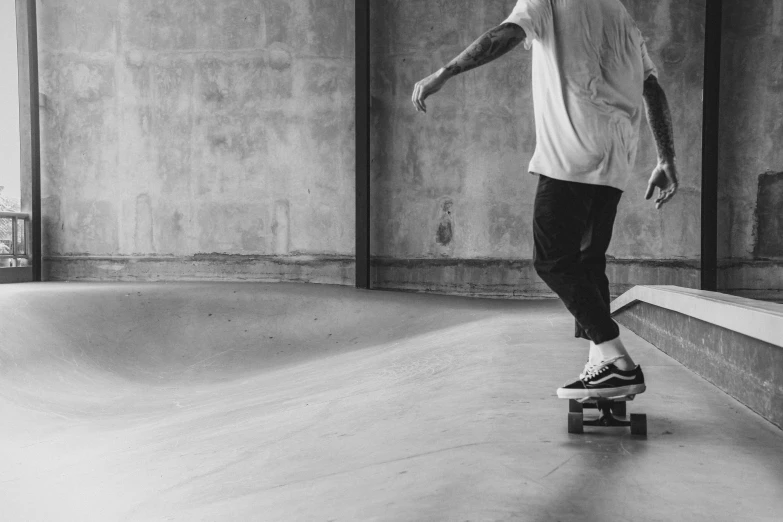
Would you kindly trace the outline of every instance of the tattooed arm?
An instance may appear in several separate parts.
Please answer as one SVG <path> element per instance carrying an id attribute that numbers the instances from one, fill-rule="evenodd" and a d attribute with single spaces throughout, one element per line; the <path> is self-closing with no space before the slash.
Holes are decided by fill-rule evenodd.
<path id="1" fill-rule="evenodd" d="M 649 124 L 657 145 L 659 162 L 673 163 L 675 158 L 673 138 L 672 120 L 669 105 L 665 94 L 655 75 L 651 75 L 644 83 L 644 89 L 643 93 Z"/>
<path id="2" fill-rule="evenodd" d="M 678 190 L 677 170 L 675 164 L 675 156 L 671 113 L 665 93 L 654 74 L 645 79 L 643 93 L 649 125 L 655 140 L 658 151 L 658 164 L 654 170 L 649 181 L 645 198 L 649 200 L 653 195 L 656 187 L 660 190 L 655 202 L 656 208 L 660 209 L 662 205 L 670 200 Z"/>
<path id="3" fill-rule="evenodd" d="M 504 55 L 524 40 L 526 36 L 524 31 L 520 26 L 510 23 L 505 23 L 491 29 L 474 42 L 464 51 L 443 68 L 417 83 L 415 87 L 412 100 L 417 111 L 426 112 L 425 99 L 440 90 L 447 80 L 459 74 L 473 69 L 490 62 Z"/>
<path id="4" fill-rule="evenodd" d="M 480 37 L 464 51 L 444 68 L 448 77 L 452 77 L 490 62 L 504 55 L 524 40 L 526 36 L 524 31 L 520 26 L 510 23 L 505 23 L 490 30 Z"/>

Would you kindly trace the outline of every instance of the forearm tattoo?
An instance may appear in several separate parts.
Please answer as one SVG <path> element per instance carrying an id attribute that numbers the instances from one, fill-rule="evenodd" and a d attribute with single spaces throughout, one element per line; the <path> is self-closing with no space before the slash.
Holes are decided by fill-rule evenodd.
<path id="1" fill-rule="evenodd" d="M 666 96 L 656 77 L 651 75 L 644 83 L 644 97 L 649 125 L 654 137 L 658 150 L 659 160 L 672 162 L 675 156 L 672 120 L 670 109 Z"/>
<path id="2" fill-rule="evenodd" d="M 507 53 L 525 39 L 525 33 L 523 29 L 515 24 L 505 23 L 490 30 L 480 37 L 444 68 L 453 76 L 471 70 L 494 60 Z"/>

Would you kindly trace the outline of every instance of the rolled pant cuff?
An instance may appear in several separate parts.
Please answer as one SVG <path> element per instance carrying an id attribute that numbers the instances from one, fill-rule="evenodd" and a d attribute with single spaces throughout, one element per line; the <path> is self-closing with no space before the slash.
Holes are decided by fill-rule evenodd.
<path id="1" fill-rule="evenodd" d="M 616 323 L 612 320 L 612 327 L 600 328 L 588 328 L 585 332 L 588 337 L 594 344 L 598 345 L 618 338 L 620 333 L 619 328 Z"/>
<path id="2" fill-rule="evenodd" d="M 575 322 L 575 330 L 574 337 L 592 341 L 596 344 L 601 344 L 619 337 L 619 328 L 616 323 L 612 320 L 612 326 L 608 328 L 590 328 L 595 338 L 590 335 L 587 330 L 577 322 Z M 600 339 L 597 341 L 594 339 Z"/>

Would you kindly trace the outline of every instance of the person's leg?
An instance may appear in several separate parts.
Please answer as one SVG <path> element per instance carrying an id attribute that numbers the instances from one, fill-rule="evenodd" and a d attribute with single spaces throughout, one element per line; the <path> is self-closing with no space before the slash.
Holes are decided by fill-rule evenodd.
<path id="1" fill-rule="evenodd" d="M 598 187 L 581 245 L 580 261 L 591 281 L 596 285 L 608 309 L 610 305 L 610 299 L 609 281 L 606 275 L 606 254 L 611 241 L 617 211 L 617 207 L 622 196 L 622 191 L 611 187 Z M 623 357 L 614 364 L 619 368 L 625 370 L 633 369 L 635 365 L 618 335 L 618 337 L 598 345 L 591 340 L 589 358 L 590 364 L 596 364 L 614 357 Z"/>
<path id="2" fill-rule="evenodd" d="M 534 212 L 535 267 L 539 275 L 561 299 L 595 345 L 602 358 L 599 364 L 589 366 L 578 379 L 557 389 L 557 396 L 564 399 L 579 399 L 593 397 L 613 397 L 634 395 L 645 391 L 644 376 L 639 366 L 624 370 L 624 357 L 628 355 L 619 339 L 619 327 L 611 318 L 609 307 L 597 285 L 588 274 L 588 270 L 581 262 L 582 240 L 590 222 L 590 215 L 602 204 L 601 187 L 555 180 L 542 176 L 539 180 Z"/>
<path id="3" fill-rule="evenodd" d="M 611 318 L 608 304 L 604 299 L 598 287 L 590 278 L 581 260 L 582 241 L 588 225 L 599 187 L 592 185 L 562 181 L 540 175 L 534 210 L 535 269 L 544 282 L 562 299 L 566 307 L 591 340 L 598 345 L 619 337 L 619 327 Z"/>
<path id="4" fill-rule="evenodd" d="M 605 304 L 610 306 L 609 283 L 606 274 L 606 252 L 610 241 L 601 241 L 606 238 L 601 234 L 602 230 L 597 227 L 598 218 L 602 213 L 601 205 L 595 205 L 588 221 L 588 225 L 583 236 L 581 245 L 580 260 L 589 278 L 597 287 Z M 576 336 L 589 340 L 588 367 L 600 363 L 602 359 L 601 353 L 580 324 L 575 320 Z"/>

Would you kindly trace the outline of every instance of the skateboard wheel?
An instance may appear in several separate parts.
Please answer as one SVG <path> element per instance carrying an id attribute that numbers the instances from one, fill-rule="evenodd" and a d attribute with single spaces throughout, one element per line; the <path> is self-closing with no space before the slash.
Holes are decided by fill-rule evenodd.
<path id="1" fill-rule="evenodd" d="M 630 418 L 631 428 L 631 435 L 646 436 L 647 434 L 647 420 L 645 414 L 631 414 Z"/>
<path id="2" fill-rule="evenodd" d="M 583 405 L 576 400 L 570 398 L 569 403 L 569 412 L 572 413 L 583 413 Z"/>
<path id="3" fill-rule="evenodd" d="M 584 434 L 583 425 L 583 413 L 568 413 L 568 433 L 580 434 Z"/>
<path id="4" fill-rule="evenodd" d="M 614 402 L 611 407 L 611 411 L 614 415 L 621 416 L 625 416 L 627 413 L 626 402 Z"/>

